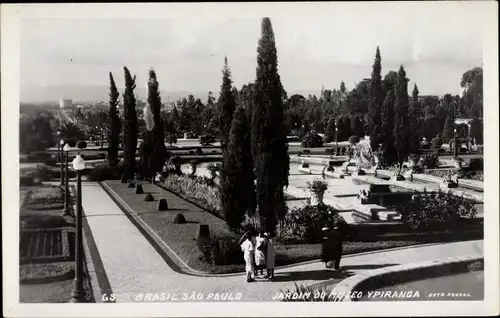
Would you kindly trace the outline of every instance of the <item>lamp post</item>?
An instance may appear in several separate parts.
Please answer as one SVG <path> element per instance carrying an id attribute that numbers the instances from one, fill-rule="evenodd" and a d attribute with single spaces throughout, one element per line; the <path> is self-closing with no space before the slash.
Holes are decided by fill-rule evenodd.
<path id="1" fill-rule="evenodd" d="M 457 158 L 458 158 L 457 146 L 456 135 L 457 130 L 458 129 L 454 128 L 454 136 L 453 149 L 454 157 Z"/>
<path id="2" fill-rule="evenodd" d="M 470 153 L 471 153 L 472 149 L 471 148 L 471 131 L 470 133 L 471 129 L 471 123 L 469 123 L 471 122 L 467 123 L 468 131 L 467 148 L 467 152 Z"/>
<path id="3" fill-rule="evenodd" d="M 57 143 L 57 159 L 58 161 L 62 160 L 60 158 L 60 143 L 61 142 Z M 61 141 L 61 137 L 60 136 L 61 132 L 59 131 L 57 131 L 57 135 L 59 140 Z"/>
<path id="4" fill-rule="evenodd" d="M 58 154 L 60 166 L 60 186 L 63 186 L 64 184 L 64 168 L 63 163 L 64 165 L 64 160 L 63 147 L 65 143 L 64 140 L 61 139 L 59 143 L 58 144 Z"/>
<path id="5" fill-rule="evenodd" d="M 67 143 L 62 150 L 66 153 L 65 160 L 65 170 L 64 174 L 65 174 L 64 178 L 65 180 L 64 201 L 64 206 L 62 215 L 64 216 L 68 216 L 70 215 L 69 202 L 69 190 L 68 169 L 68 164 L 69 150 L 72 148 Z"/>
<path id="6" fill-rule="evenodd" d="M 339 155 L 338 142 L 338 127 L 335 127 L 335 142 L 336 148 L 335 146 L 336 152 L 337 157 Z"/>
<path id="7" fill-rule="evenodd" d="M 104 139 L 104 130 L 105 129 L 101 128 L 101 148 L 104 148 L 104 143 L 103 145 Z"/>
<path id="8" fill-rule="evenodd" d="M 72 296 L 71 302 L 84 302 L 83 277 L 83 263 L 82 219 L 82 200 L 81 177 L 81 172 L 85 167 L 85 160 L 78 154 L 72 162 L 73 168 L 76 172 L 77 176 L 77 191 L 76 214 L 76 220 L 75 225 L 76 229 L 75 246 L 75 275 Z"/>

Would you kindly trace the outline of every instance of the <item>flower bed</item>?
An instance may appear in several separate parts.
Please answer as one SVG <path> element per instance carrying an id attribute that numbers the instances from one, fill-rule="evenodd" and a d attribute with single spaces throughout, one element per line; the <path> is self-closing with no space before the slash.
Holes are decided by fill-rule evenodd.
<path id="1" fill-rule="evenodd" d="M 454 168 L 452 169 L 426 170 L 426 174 L 442 178 L 447 178 L 450 174 L 453 175 L 458 172 L 459 174 L 459 178 L 467 179 L 471 180 L 484 181 L 484 172 L 482 171 L 476 171 L 465 169 L 461 171 L 458 170 Z"/>
<path id="2" fill-rule="evenodd" d="M 54 262 L 52 263 L 29 264 L 21 265 L 19 269 L 20 281 L 21 284 L 32 284 L 49 283 L 57 281 L 66 280 L 74 278 L 74 262 Z"/>
<path id="3" fill-rule="evenodd" d="M 56 186 L 41 186 L 29 191 L 26 196 L 23 206 L 28 209 L 37 210 L 46 210 L 63 208 L 64 200 L 63 191 L 60 187 Z"/>
<path id="4" fill-rule="evenodd" d="M 200 206 L 204 209 L 213 213 L 218 217 L 223 218 L 222 209 L 219 193 L 219 187 L 214 184 L 209 178 L 203 177 L 198 177 L 183 175 L 177 175 L 171 174 L 165 178 L 163 185 L 165 188 L 175 193 L 185 199 Z"/>

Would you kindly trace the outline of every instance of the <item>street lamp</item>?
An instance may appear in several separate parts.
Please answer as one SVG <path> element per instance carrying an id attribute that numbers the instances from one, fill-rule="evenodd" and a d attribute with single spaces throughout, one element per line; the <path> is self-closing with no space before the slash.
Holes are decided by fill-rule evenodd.
<path id="1" fill-rule="evenodd" d="M 65 143 L 63 139 L 61 139 L 58 145 L 58 154 L 60 166 L 60 186 L 63 186 L 64 184 L 64 165 L 63 167 L 64 159 L 63 148 Z"/>
<path id="2" fill-rule="evenodd" d="M 335 136 L 336 152 L 337 157 L 339 153 L 338 146 L 338 127 L 335 127 Z"/>
<path id="3" fill-rule="evenodd" d="M 454 133 L 454 138 L 453 147 L 454 157 L 458 157 L 457 147 L 456 134 L 457 130 L 455 127 L 453 131 Z"/>
<path id="4" fill-rule="evenodd" d="M 104 130 L 103 128 L 99 129 L 101 130 L 101 148 L 105 147 L 104 146 L 103 141 L 104 143 Z"/>
<path id="5" fill-rule="evenodd" d="M 71 302 L 84 302 L 83 277 L 83 263 L 82 219 L 82 200 L 81 177 L 81 173 L 85 168 L 85 160 L 78 154 L 72 162 L 73 168 L 76 172 L 77 176 L 77 191 L 76 214 L 76 220 L 75 224 L 76 228 L 75 249 L 75 275 L 72 296 Z"/>
<path id="6" fill-rule="evenodd" d="M 68 216 L 70 215 L 69 202 L 69 190 L 68 169 L 68 162 L 69 152 L 72 148 L 66 142 L 66 144 L 63 149 L 63 150 L 66 154 L 65 159 L 65 173 L 64 171 L 65 177 L 64 175 L 65 182 L 64 201 L 63 216 Z"/>

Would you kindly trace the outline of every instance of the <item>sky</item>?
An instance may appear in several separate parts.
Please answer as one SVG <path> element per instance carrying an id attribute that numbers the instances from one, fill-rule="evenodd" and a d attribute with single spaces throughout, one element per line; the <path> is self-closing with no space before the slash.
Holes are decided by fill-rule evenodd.
<path id="1" fill-rule="evenodd" d="M 193 12 L 171 17 L 106 18 L 85 16 L 81 18 L 24 18 L 20 25 L 20 83 L 22 93 L 32 87 L 40 88 L 63 85 L 109 86 L 108 72 L 113 72 L 118 86 L 123 87 L 123 66 L 127 66 L 137 77 L 137 87 L 145 87 L 149 67 L 155 68 L 162 91 L 220 91 L 223 57 L 227 55 L 234 83 L 237 88 L 255 79 L 256 53 L 262 15 L 248 16 L 226 14 L 217 16 L 214 10 L 204 9 L 204 12 Z M 461 76 L 466 70 L 482 64 L 482 17 L 466 6 L 456 6 L 443 10 L 426 9 L 420 10 L 399 6 L 389 10 L 385 7 L 365 9 L 331 5 L 327 7 L 309 7 L 305 10 L 286 11 L 287 14 L 270 14 L 275 35 L 278 57 L 278 68 L 284 88 L 290 93 L 301 91 L 319 92 L 322 86 L 328 89 L 338 88 L 343 80 L 349 89 L 364 78 L 370 78 L 376 47 L 380 47 L 382 59 L 382 74 L 398 69 L 402 63 L 412 84 L 417 83 L 421 94 L 459 94 Z"/>

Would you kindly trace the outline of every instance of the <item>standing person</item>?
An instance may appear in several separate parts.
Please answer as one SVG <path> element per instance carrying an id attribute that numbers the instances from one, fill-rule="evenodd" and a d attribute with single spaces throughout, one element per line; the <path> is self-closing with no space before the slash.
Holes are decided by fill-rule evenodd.
<path id="1" fill-rule="evenodd" d="M 256 268 L 255 266 L 256 275 L 257 277 L 257 271 L 261 270 L 260 271 L 260 275 L 263 275 L 263 269 L 266 268 L 266 261 L 265 257 L 266 245 L 266 239 L 263 233 L 261 231 L 258 236 L 256 238 L 255 249 L 255 262 Z"/>
<path id="2" fill-rule="evenodd" d="M 246 273 L 246 282 L 253 282 L 254 280 L 252 277 L 252 272 L 253 274 L 255 269 L 254 264 L 254 246 L 252 242 L 252 238 L 250 233 L 248 234 L 247 234 L 240 246 L 244 254 L 244 258 L 246 265 L 245 269 Z"/>
<path id="3" fill-rule="evenodd" d="M 322 179 L 325 179 L 325 170 L 327 169 L 326 165 L 322 170 Z"/>
<path id="4" fill-rule="evenodd" d="M 330 264 L 333 259 L 333 253 L 334 253 L 331 240 L 331 235 L 330 231 L 332 230 L 330 228 L 327 224 L 326 226 L 322 228 L 323 236 L 321 255 L 322 260 L 325 264 L 326 269 L 327 268 L 331 268 Z"/>
<path id="5" fill-rule="evenodd" d="M 267 240 L 266 258 L 266 262 L 267 270 L 266 278 L 270 279 L 274 279 L 275 257 L 275 252 L 273 238 L 272 239 L 269 233 L 265 233 L 265 236 Z"/>
<path id="6" fill-rule="evenodd" d="M 344 224 L 341 222 L 335 222 L 334 225 L 330 238 L 331 238 L 330 242 L 332 250 L 332 259 L 334 263 L 334 269 L 339 271 L 340 267 L 340 263 L 342 255 L 344 234 Z"/>

